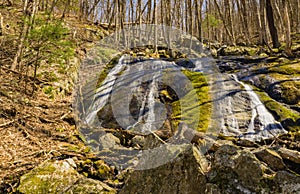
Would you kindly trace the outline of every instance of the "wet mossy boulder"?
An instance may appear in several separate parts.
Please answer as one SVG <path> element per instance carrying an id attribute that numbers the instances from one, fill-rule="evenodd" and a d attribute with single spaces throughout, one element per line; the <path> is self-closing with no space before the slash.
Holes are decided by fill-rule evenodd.
<path id="1" fill-rule="evenodd" d="M 75 170 L 76 166 L 75 162 L 71 158 L 66 160 L 58 161 L 47 161 L 43 163 L 28 173 L 22 176 L 20 180 L 20 184 L 18 187 L 18 192 L 26 194 L 33 194 L 56 193 L 117 193 L 114 189 L 103 183 L 99 181 L 90 179 L 80 174 Z"/>

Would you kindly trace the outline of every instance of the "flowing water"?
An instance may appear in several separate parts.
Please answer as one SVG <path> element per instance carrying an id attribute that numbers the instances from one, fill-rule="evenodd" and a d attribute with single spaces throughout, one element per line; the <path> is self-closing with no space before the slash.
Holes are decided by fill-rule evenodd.
<path id="1" fill-rule="evenodd" d="M 146 65 L 146 61 L 128 63 L 125 55 L 120 58 L 118 63 L 109 73 L 101 86 L 95 92 L 93 102 L 89 108 L 85 117 L 87 124 L 91 126 L 100 125 L 104 122 L 98 116 L 99 110 L 103 109 L 110 102 L 112 109 L 108 114 L 113 114 L 120 126 L 124 129 L 131 129 L 135 128 L 136 132 L 147 134 L 156 129 L 162 127 L 163 123 L 167 116 L 167 111 L 165 106 L 159 99 L 159 85 L 163 80 L 164 70 L 172 68 L 179 72 L 184 68 L 172 62 L 165 61 L 149 60 L 152 65 Z M 235 136 L 248 139 L 254 141 L 270 138 L 278 134 L 286 133 L 281 124 L 277 122 L 262 103 L 259 98 L 249 85 L 242 82 L 233 74 L 229 75 L 208 71 L 211 67 L 211 63 L 207 62 L 205 58 L 193 61 L 195 66 L 187 69 L 191 71 L 204 72 L 208 78 L 212 96 L 213 104 L 213 110 L 212 121 L 219 124 L 211 124 L 211 128 L 228 136 Z M 184 79 L 177 73 L 173 78 L 173 82 L 169 78 L 168 83 L 176 83 L 173 88 L 175 91 L 181 89 L 181 92 L 176 92 L 179 98 L 185 95 L 187 91 L 182 89 L 187 85 L 188 81 Z M 133 103 L 135 108 L 131 107 Z"/>

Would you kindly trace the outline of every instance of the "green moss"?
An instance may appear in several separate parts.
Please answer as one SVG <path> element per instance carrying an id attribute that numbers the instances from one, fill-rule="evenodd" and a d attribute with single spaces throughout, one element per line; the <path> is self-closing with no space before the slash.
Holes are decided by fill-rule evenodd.
<path id="1" fill-rule="evenodd" d="M 291 61 L 293 62 L 283 63 L 277 63 L 277 62 L 270 64 L 272 66 L 268 68 L 268 73 L 275 73 L 289 75 L 293 75 L 300 74 L 300 63 L 297 61 Z"/>
<path id="2" fill-rule="evenodd" d="M 22 193 L 34 194 L 39 193 L 37 194 L 48 193 L 58 193 L 68 186 L 73 184 L 78 178 L 78 173 L 72 168 L 67 167 L 69 166 L 64 166 L 63 162 L 56 162 L 54 163 L 50 162 L 46 162 L 34 169 L 27 174 L 26 174 L 21 177 L 20 184 L 17 190 Z"/>
<path id="3" fill-rule="evenodd" d="M 295 122 L 299 119 L 300 119 L 300 115 L 297 113 L 291 110 L 285 106 L 276 101 L 270 97 L 264 92 L 256 88 L 254 91 L 257 93 L 261 100 L 268 110 L 272 113 L 276 120 L 277 120 L 280 122 L 281 122 L 287 119 L 291 119 L 294 123 Z M 291 130 L 300 130 L 300 127 L 295 126 L 291 126 Z"/>
<path id="4" fill-rule="evenodd" d="M 114 57 L 104 68 L 98 77 L 97 87 L 101 86 L 102 83 L 105 79 L 109 73 L 115 66 L 117 64 L 120 57 L 120 55 L 119 55 L 115 57 Z"/>
<path id="5" fill-rule="evenodd" d="M 184 120 L 188 125 L 194 123 L 191 123 L 195 120 L 193 118 L 195 114 L 196 116 L 200 110 L 200 116 L 197 129 L 199 131 L 206 131 L 209 125 L 209 123 L 211 115 L 211 98 L 209 94 L 209 87 L 205 77 L 202 73 L 196 72 L 191 72 L 187 70 L 184 70 L 183 72 L 191 82 L 193 87 L 193 90 L 191 91 L 182 98 L 179 100 L 172 103 L 173 113 L 172 117 L 173 119 L 173 124 L 175 128 L 177 127 L 180 120 Z M 181 112 L 181 104 L 185 104 L 189 105 L 190 108 L 186 111 L 185 112 Z M 198 99 L 199 100 L 195 102 L 191 102 L 192 97 L 196 92 Z"/>

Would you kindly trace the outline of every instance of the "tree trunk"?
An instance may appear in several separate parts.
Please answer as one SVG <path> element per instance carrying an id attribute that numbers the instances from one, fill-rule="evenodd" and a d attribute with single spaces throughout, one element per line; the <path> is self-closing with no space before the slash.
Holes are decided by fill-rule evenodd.
<path id="1" fill-rule="evenodd" d="M 24 42 L 27 36 L 29 28 L 29 26 L 28 22 L 24 22 L 23 25 L 23 27 L 20 35 L 18 47 L 17 51 L 14 57 L 13 64 L 12 62 L 11 70 L 15 70 L 21 59 L 23 51 L 23 48 Z M 28 7 L 28 1 L 30 0 L 25 0 L 23 7 L 23 13 L 26 17 L 27 13 Z M 28 19 L 28 16 L 27 17 Z"/>
<path id="2" fill-rule="evenodd" d="M 275 12 L 280 23 L 281 24 L 277 26 L 279 26 L 279 34 L 284 34 L 284 32 L 285 24 L 284 24 L 282 15 L 278 6 L 278 4 L 275 0 L 273 3 L 275 10 Z M 280 39 L 282 39 L 281 37 Z"/>
<path id="3" fill-rule="evenodd" d="M 286 44 L 285 51 L 287 55 L 292 56 L 291 45 L 291 32 L 290 21 L 289 16 L 287 2 L 288 4 L 287 0 L 282 0 L 284 15 L 284 20 L 283 18 L 285 25 L 285 40 Z"/>
<path id="4" fill-rule="evenodd" d="M 279 48 L 280 46 L 280 42 L 279 42 L 277 29 L 275 25 L 273 13 L 273 10 L 270 0 L 266 0 L 266 11 L 268 23 L 269 29 L 271 35 L 273 46 L 273 48 Z"/>
<path id="5" fill-rule="evenodd" d="M 200 0 L 199 2 L 196 0 L 195 3 L 195 11 L 197 26 L 198 30 L 197 28 L 198 34 L 198 39 L 201 43 L 202 41 L 202 13 L 201 15 L 202 11 L 203 0 Z"/>
<path id="6" fill-rule="evenodd" d="M 232 43 L 235 43 L 234 38 L 233 36 L 228 28 L 228 25 L 227 27 L 226 22 L 223 12 L 222 12 L 220 7 L 217 1 L 218 0 L 214 0 L 214 2 L 216 6 L 221 19 L 223 23 L 223 25 L 228 36 L 231 40 Z"/>
<path id="7" fill-rule="evenodd" d="M 300 33 L 300 12 L 299 14 L 300 10 L 299 12 L 300 8 L 300 0 L 297 0 L 296 3 L 297 7 L 296 8 L 296 21 L 297 25 L 296 30 L 297 28 L 297 33 Z"/>
<path id="8" fill-rule="evenodd" d="M 158 38 L 157 25 L 157 17 L 156 12 L 157 14 L 157 9 L 156 0 L 154 0 L 153 16 L 154 30 L 154 53 L 157 54 L 157 42 L 158 44 L 157 40 Z"/>
<path id="9" fill-rule="evenodd" d="M 249 44 L 250 42 L 250 33 L 248 21 L 248 5 L 247 5 L 245 0 L 241 0 L 241 6 L 242 18 L 244 31 L 246 43 Z"/>

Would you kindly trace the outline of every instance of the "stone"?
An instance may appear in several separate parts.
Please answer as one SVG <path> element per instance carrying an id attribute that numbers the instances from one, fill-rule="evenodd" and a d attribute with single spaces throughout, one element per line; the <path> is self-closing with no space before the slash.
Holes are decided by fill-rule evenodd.
<path id="1" fill-rule="evenodd" d="M 103 183 L 99 181 L 89 179 L 78 173 L 73 167 L 75 163 L 71 158 L 66 160 L 58 161 L 47 161 L 41 164 L 37 167 L 28 173 L 24 175 L 20 178 L 20 183 L 17 189 L 18 192 L 26 194 L 33 194 L 56 193 L 99 193 L 103 192 L 112 193 L 117 193 L 114 189 Z"/>
<path id="2" fill-rule="evenodd" d="M 143 148 L 145 144 L 145 138 L 142 136 L 137 135 L 131 139 L 131 145 L 132 147 Z"/>
<path id="3" fill-rule="evenodd" d="M 238 176 L 238 178 L 244 187 L 254 190 L 256 189 L 258 184 L 260 183 L 263 176 L 263 172 L 262 167 L 259 160 L 255 157 L 255 155 L 250 152 L 243 150 L 240 154 L 234 161 L 235 162 L 234 171 Z"/>
<path id="4" fill-rule="evenodd" d="M 277 192 L 280 193 L 300 193 L 300 177 L 285 171 L 279 171 L 275 176 L 273 181 L 274 181 L 276 188 Z"/>
<path id="5" fill-rule="evenodd" d="M 221 191 L 216 184 L 208 183 L 207 182 L 206 187 L 205 193 L 208 194 L 221 194 Z"/>
<path id="6" fill-rule="evenodd" d="M 104 183 L 93 179 L 87 178 L 81 178 L 72 186 L 64 193 L 68 194 L 72 194 L 76 193 L 81 194 L 87 194 L 104 193 L 111 194 L 116 193 L 116 190 L 110 187 Z"/>
<path id="7" fill-rule="evenodd" d="M 120 143 L 120 139 L 115 136 L 114 135 L 110 133 L 107 133 L 99 137 L 99 149 L 107 149 L 111 148 L 120 147 L 118 146 Z"/>
<path id="8" fill-rule="evenodd" d="M 297 150 L 292 150 L 285 148 L 281 147 L 283 148 L 279 148 L 278 151 L 279 155 L 283 158 L 291 161 L 295 163 L 300 164 L 300 152 L 296 151 Z"/>
<path id="9" fill-rule="evenodd" d="M 120 194 L 133 193 L 204 193 L 206 188 L 206 177 L 204 171 L 206 171 L 206 165 L 203 161 L 205 158 L 192 144 L 172 145 L 168 144 L 156 149 L 157 150 L 151 150 L 145 160 L 140 161 L 137 167 L 126 181 L 125 186 L 121 189 Z"/>
<path id="10" fill-rule="evenodd" d="M 259 149 L 254 151 L 254 153 L 258 159 L 259 159 L 267 164 L 271 169 L 276 170 L 282 170 L 286 168 L 286 167 L 283 161 L 281 156 L 276 152 L 272 150 L 263 148 L 262 150 L 261 148 Z"/>
<path id="11" fill-rule="evenodd" d="M 261 191 L 262 188 L 258 186 L 263 178 L 263 169 L 261 164 L 259 160 L 251 152 L 246 150 L 242 150 L 238 147 L 230 144 L 223 145 L 216 151 L 212 161 L 212 168 L 208 175 L 209 182 L 212 183 L 217 184 L 224 194 L 223 190 L 226 193 L 238 193 L 257 192 Z"/>

